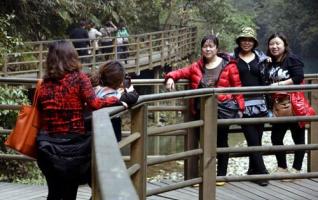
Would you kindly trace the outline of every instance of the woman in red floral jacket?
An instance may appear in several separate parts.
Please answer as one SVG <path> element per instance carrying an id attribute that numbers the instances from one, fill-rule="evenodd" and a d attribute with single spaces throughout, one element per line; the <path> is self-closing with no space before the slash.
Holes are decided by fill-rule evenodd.
<path id="1" fill-rule="evenodd" d="M 83 112 L 85 104 L 90 108 L 94 110 L 107 106 L 120 105 L 118 98 L 112 97 L 101 99 L 97 98 L 89 79 L 84 73 L 80 71 L 81 65 L 77 54 L 73 46 L 69 43 L 65 41 L 59 41 L 50 45 L 46 62 L 47 68 L 43 81 L 39 90 L 39 94 L 38 105 L 41 116 L 41 130 L 37 137 L 38 149 L 38 156 L 37 160 L 39 167 L 45 176 L 48 187 L 48 200 L 55 200 L 59 199 L 68 200 L 75 200 L 79 184 L 90 182 L 91 139 L 91 136 L 85 131 L 84 124 L 84 114 Z"/>
<path id="2" fill-rule="evenodd" d="M 166 82 L 166 88 L 170 90 L 175 88 L 175 81 L 182 79 L 189 79 L 191 89 L 205 88 L 212 87 L 212 88 L 219 87 L 241 87 L 241 83 L 238 70 L 236 65 L 236 61 L 230 59 L 230 56 L 218 52 L 219 41 L 217 37 L 213 35 L 208 35 L 203 38 L 201 42 L 201 51 L 202 57 L 196 62 L 186 67 L 169 73 L 165 76 Z M 238 114 L 241 118 L 243 109 L 245 109 L 243 96 L 240 94 L 222 94 L 217 97 L 219 102 L 225 102 L 233 99 L 237 103 L 239 111 Z M 217 141 L 217 147 L 228 147 L 228 136 L 229 126 L 218 126 Z M 218 176 L 226 176 L 229 156 L 228 154 L 217 155 L 218 160 L 217 173 Z M 199 114 L 199 109 L 192 100 L 190 109 L 192 114 L 198 119 Z M 225 184 L 224 182 L 218 182 L 217 185 L 221 186 Z"/>

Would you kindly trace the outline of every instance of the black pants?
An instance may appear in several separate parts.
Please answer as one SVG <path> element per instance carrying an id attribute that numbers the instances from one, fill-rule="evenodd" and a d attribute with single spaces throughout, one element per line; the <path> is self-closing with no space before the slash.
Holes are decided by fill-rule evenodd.
<path id="1" fill-rule="evenodd" d="M 273 124 L 272 127 L 272 132 L 271 136 L 272 144 L 275 145 L 283 145 L 283 140 L 287 130 L 290 129 L 291 132 L 292 138 L 295 144 L 305 144 L 305 128 L 300 128 L 298 124 L 299 123 L 284 123 L 282 124 Z M 304 157 L 305 151 L 301 150 L 299 151 L 295 151 L 294 161 L 293 164 L 293 168 L 298 169 L 296 170 L 301 170 L 302 166 L 303 159 Z M 287 168 L 286 155 L 286 153 L 282 152 L 279 152 L 275 153 L 278 165 L 278 167 L 285 168 L 283 169 Z"/>
<path id="2" fill-rule="evenodd" d="M 247 142 L 248 147 L 249 146 L 262 146 L 262 137 L 264 128 L 264 124 L 262 122 L 262 124 L 242 125 L 243 132 Z M 261 153 L 256 152 L 254 153 L 250 153 L 249 158 L 249 165 L 248 174 L 266 174 L 268 173 L 265 166 L 263 158 Z"/>
<path id="3" fill-rule="evenodd" d="M 62 175 L 61 177 L 59 173 L 55 173 L 52 171 L 48 172 L 50 173 L 44 174 L 47 182 L 48 188 L 48 195 L 47 200 L 76 200 L 77 192 L 79 184 L 72 181 L 65 180 L 63 176 Z"/>
<path id="4" fill-rule="evenodd" d="M 46 179 L 48 187 L 48 195 L 47 200 L 76 200 L 77 191 L 80 184 L 90 183 L 91 177 L 91 167 L 90 163 L 91 157 L 91 136 L 87 134 L 81 135 L 77 134 L 55 135 L 39 134 L 37 138 L 38 148 L 38 155 L 37 162 Z"/>
<path id="5" fill-rule="evenodd" d="M 226 176 L 227 172 L 228 162 L 229 158 L 229 154 L 218 154 L 217 157 L 217 176 Z M 225 126 L 218 126 L 217 137 L 217 147 L 228 147 L 228 138 L 229 126 L 227 125 Z"/>

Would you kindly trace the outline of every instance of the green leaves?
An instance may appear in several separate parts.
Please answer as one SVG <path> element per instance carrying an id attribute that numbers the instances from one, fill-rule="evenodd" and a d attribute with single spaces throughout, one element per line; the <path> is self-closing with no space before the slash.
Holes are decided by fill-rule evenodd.
<path id="1" fill-rule="evenodd" d="M 20 86 L 21 87 L 14 87 L 6 86 L 8 87 L 1 86 L 0 89 L 0 104 L 7 105 L 17 105 L 28 104 L 29 102 L 25 93 L 26 93 L 26 89 Z M 5 128 L 12 128 L 12 126 L 15 122 L 18 111 L 16 110 L 0 110 L 0 127 Z"/>

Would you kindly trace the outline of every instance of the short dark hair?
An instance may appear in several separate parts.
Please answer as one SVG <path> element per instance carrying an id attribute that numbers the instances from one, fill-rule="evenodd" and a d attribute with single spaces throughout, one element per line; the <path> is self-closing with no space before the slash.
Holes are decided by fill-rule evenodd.
<path id="1" fill-rule="evenodd" d="M 106 86 L 114 89 L 118 89 L 121 85 L 123 82 L 125 74 L 125 71 L 123 66 L 120 62 L 111 60 L 112 61 L 109 61 L 99 67 L 99 71 L 100 85 L 102 86 Z"/>
<path id="2" fill-rule="evenodd" d="M 46 73 L 44 77 L 44 78 L 49 79 L 59 79 L 63 78 L 65 74 L 71 72 L 80 70 L 82 66 L 79 60 L 78 54 L 71 43 L 64 40 L 60 40 L 62 41 L 56 41 L 49 45 L 47 58 L 46 61 Z"/>
<path id="3" fill-rule="evenodd" d="M 206 35 L 206 37 L 205 35 L 201 41 L 201 48 L 202 48 L 207 40 L 211 40 L 216 46 L 218 49 L 219 45 L 219 40 L 217 36 L 215 35 Z"/>
<path id="4" fill-rule="evenodd" d="M 286 56 L 290 51 L 289 46 L 287 41 L 287 37 L 282 33 L 281 32 L 277 32 L 273 34 L 268 38 L 267 43 L 267 55 L 271 57 L 272 57 L 272 56 L 269 49 L 269 44 L 271 40 L 277 37 L 280 38 L 283 42 L 285 47 L 285 51 L 283 57 L 282 55 L 282 59 L 283 61 Z"/>

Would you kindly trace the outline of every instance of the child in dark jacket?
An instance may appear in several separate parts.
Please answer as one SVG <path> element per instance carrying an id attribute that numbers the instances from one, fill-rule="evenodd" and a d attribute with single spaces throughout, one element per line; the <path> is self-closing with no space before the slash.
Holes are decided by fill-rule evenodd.
<path id="1" fill-rule="evenodd" d="M 124 68 L 120 62 L 111 60 L 100 66 L 98 73 L 91 76 L 91 81 L 95 91 L 97 97 L 102 98 L 107 98 L 111 96 L 117 97 L 122 103 L 125 107 L 129 107 L 136 103 L 139 97 L 138 93 L 134 90 L 133 85 L 130 84 L 130 78 L 125 72 Z M 117 141 L 120 141 L 122 136 L 121 131 L 121 126 L 122 122 L 120 117 L 116 117 L 111 119 Z"/>

